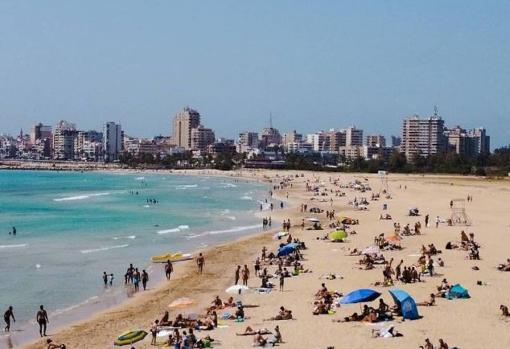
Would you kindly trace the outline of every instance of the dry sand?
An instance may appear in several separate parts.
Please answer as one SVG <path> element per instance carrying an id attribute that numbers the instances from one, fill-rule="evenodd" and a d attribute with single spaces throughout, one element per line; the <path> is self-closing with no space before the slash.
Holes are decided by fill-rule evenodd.
<path id="1" fill-rule="evenodd" d="M 369 211 L 355 211 L 346 203 L 356 197 L 370 197 L 370 192 L 362 194 L 345 188 L 346 197 L 333 197 L 333 204 L 310 201 L 312 195 L 304 191 L 304 180 L 318 178 L 330 189 L 329 178 L 340 178 L 341 183 L 367 178 L 375 192 L 379 191 L 380 181 L 376 175 L 319 173 L 305 173 L 305 177 L 296 179 L 292 188 L 278 193 L 281 197 L 289 195 L 290 208 L 273 212 L 272 217 L 290 218 L 293 224 L 299 224 L 304 215 L 299 212 L 299 205 L 303 203 L 328 209 L 335 209 L 338 214 L 360 219 L 360 225 L 352 227 L 358 234 L 349 236 L 347 243 L 333 243 L 315 239 L 328 231 L 303 231 L 296 226 L 291 229 L 292 235 L 306 242 L 308 249 L 304 251 L 305 266 L 314 272 L 287 279 L 284 292 L 274 291 L 266 295 L 250 294 L 241 296 L 244 302 L 260 304 L 260 308 L 246 309 L 248 319 L 243 323 L 227 322 L 229 327 L 198 333 L 199 337 L 209 334 L 218 341 L 215 346 L 226 348 L 248 348 L 252 346 L 252 337 L 237 337 L 234 332 L 242 332 L 247 325 L 257 328 L 280 326 L 284 341 L 282 348 L 325 348 L 330 345 L 339 348 L 418 348 L 428 336 L 435 345 L 441 337 L 451 346 L 463 348 L 510 348 L 509 322 L 500 318 L 498 305 L 510 303 L 510 273 L 499 272 L 495 267 L 510 256 L 510 242 L 509 213 L 510 183 L 505 180 L 496 181 L 461 177 L 389 175 L 389 186 L 393 199 L 371 202 Z M 397 282 L 396 287 L 405 289 L 418 301 L 424 301 L 445 276 L 451 283 L 459 283 L 468 288 L 472 298 L 465 300 L 451 300 L 439 299 L 437 307 L 419 307 L 422 319 L 402 322 L 399 318 L 391 323 L 405 336 L 400 338 L 371 338 L 371 329 L 390 324 L 332 323 L 331 319 L 338 319 L 359 310 L 358 304 L 339 307 L 335 315 L 312 316 L 313 295 L 324 281 L 329 289 L 345 293 L 357 288 L 371 287 L 374 282 L 382 280 L 382 270 L 378 268 L 367 271 L 358 269 L 358 257 L 345 256 L 348 248 L 363 248 L 372 244 L 376 234 L 393 232 L 393 221 L 411 225 L 428 213 L 433 223 L 436 217 L 449 218 L 449 200 L 457 198 L 464 198 L 469 194 L 473 196 L 473 202 L 467 205 L 467 212 L 473 221 L 471 227 L 446 226 L 423 228 L 421 236 L 406 237 L 402 242 L 403 250 L 384 253 L 387 259 L 403 260 L 406 266 L 416 262 L 421 245 L 432 243 L 444 251 L 441 256 L 447 266 L 435 270 L 441 275 L 423 278 L 425 282 L 406 285 Z M 56 331 L 49 330 L 56 343 L 66 343 L 68 348 L 111 348 L 115 337 L 126 330 L 141 327 L 147 329 L 153 320 L 161 317 L 168 304 L 178 297 L 187 296 L 198 300 L 199 304 L 185 311 L 200 312 L 217 295 L 226 300 L 224 289 L 232 284 L 235 264 L 252 264 L 264 244 L 274 252 L 279 242 L 271 239 L 271 231 L 205 250 L 206 262 L 205 275 L 197 275 L 195 263 L 189 262 L 177 265 L 176 277 L 152 290 L 140 293 L 124 304 L 96 315 L 90 319 Z M 447 241 L 458 241 L 461 229 L 475 233 L 476 240 L 482 245 L 480 261 L 467 260 L 467 252 L 460 250 L 443 250 Z M 275 315 L 281 305 L 292 309 L 296 319 L 291 321 L 266 322 L 261 320 Z M 292 175 L 303 172 L 249 171 L 240 174 L 246 178 L 270 177 L 278 183 L 276 176 Z M 394 217 L 392 221 L 378 220 L 384 202 L 389 204 L 388 212 Z M 325 273 L 340 273 L 344 278 L 330 281 L 318 278 Z M 423 215 L 419 217 L 407 217 L 408 209 L 413 206 L 419 207 Z M 381 292 L 384 300 L 392 305 L 387 287 L 373 287 Z M 135 348 L 151 348 L 149 335 L 144 341 L 136 344 Z M 23 347 L 28 349 L 45 348 L 42 340 Z M 251 277 L 249 286 L 259 286 L 259 280 Z M 323 224 L 327 222 L 324 214 L 319 214 Z M 478 287 L 477 280 L 483 281 L 486 285 Z M 471 270 L 474 265 L 480 267 L 479 271 Z M 178 311 L 171 311 L 173 318 Z"/>

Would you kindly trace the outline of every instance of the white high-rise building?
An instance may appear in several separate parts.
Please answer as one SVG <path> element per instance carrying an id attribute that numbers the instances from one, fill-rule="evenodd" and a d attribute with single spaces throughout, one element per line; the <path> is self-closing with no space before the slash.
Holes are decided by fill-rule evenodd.
<path id="1" fill-rule="evenodd" d="M 104 124 L 103 139 L 104 161 L 109 162 L 117 160 L 119 155 L 122 151 L 123 141 L 123 135 L 121 125 L 114 122 L 108 122 Z"/>
<path id="2" fill-rule="evenodd" d="M 447 141 L 444 135 L 444 122 L 441 117 L 435 115 L 428 118 L 421 118 L 417 115 L 414 115 L 403 120 L 401 149 L 408 160 L 412 160 L 415 155 L 428 156 L 446 151 L 447 145 Z"/>

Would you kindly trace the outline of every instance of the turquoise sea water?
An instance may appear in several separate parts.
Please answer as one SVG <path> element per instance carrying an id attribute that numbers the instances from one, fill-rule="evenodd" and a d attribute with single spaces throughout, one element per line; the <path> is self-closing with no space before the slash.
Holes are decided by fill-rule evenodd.
<path id="1" fill-rule="evenodd" d="M 149 257 L 171 251 L 191 251 L 256 231 L 260 220 L 254 217 L 266 189 L 262 184 L 235 181 L 231 179 L 155 174 L 128 174 L 24 171 L 2 171 L 0 175 L 0 272 L 3 280 L 0 284 L 0 307 L 2 312 L 12 303 L 19 324 L 33 319 L 39 305 L 44 303 L 51 317 L 69 311 L 79 304 L 101 296 L 104 291 L 101 278 L 103 271 L 115 274 L 114 287 L 122 288 L 123 276 L 129 264 L 160 272 L 161 264 L 150 266 Z M 158 199 L 158 204 L 147 203 L 146 198 Z M 17 231 L 17 236 L 8 235 L 14 225 Z"/>

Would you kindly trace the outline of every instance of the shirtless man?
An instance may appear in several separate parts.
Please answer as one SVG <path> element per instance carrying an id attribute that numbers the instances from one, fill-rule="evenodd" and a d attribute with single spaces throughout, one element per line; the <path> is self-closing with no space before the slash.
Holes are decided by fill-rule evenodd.
<path id="1" fill-rule="evenodd" d="M 173 266 L 170 260 L 167 260 L 167 262 L 165 266 L 165 272 L 167 280 L 170 280 L 171 276 L 171 274 L 173 271 Z"/>
<path id="2" fill-rule="evenodd" d="M 239 281 L 240 277 L 241 267 L 242 266 L 238 265 L 235 271 L 235 280 L 234 285 L 237 285 Z"/>
<path id="3" fill-rule="evenodd" d="M 439 348 L 437 349 L 449 349 L 449 348 L 448 344 L 443 341 L 443 339 L 439 339 Z"/>
<path id="4" fill-rule="evenodd" d="M 434 349 L 434 347 L 428 338 L 424 340 L 426 341 L 425 342 L 424 349 Z"/>
<path id="5" fill-rule="evenodd" d="M 41 337 L 46 336 L 46 328 L 48 323 L 49 325 L 49 321 L 46 310 L 45 310 L 43 305 L 41 305 L 39 310 L 36 315 L 36 321 L 39 325 L 39 332 Z"/>
<path id="6" fill-rule="evenodd" d="M 201 274 L 203 273 L 203 268 L 205 263 L 205 259 L 202 253 L 199 253 L 199 255 L 196 261 L 200 275 Z"/>
<path id="7" fill-rule="evenodd" d="M 10 322 L 11 316 L 14 323 L 15 322 L 15 318 L 13 312 L 13 308 L 14 307 L 10 306 L 9 307 L 5 313 L 4 314 L 4 320 L 6 324 L 5 331 L 8 332 L 10 331 Z"/>
<path id="8" fill-rule="evenodd" d="M 244 265 L 244 267 L 242 271 L 242 278 L 243 284 L 244 286 L 248 286 L 248 282 L 249 276 L 250 273 L 248 268 L 247 265 Z"/>

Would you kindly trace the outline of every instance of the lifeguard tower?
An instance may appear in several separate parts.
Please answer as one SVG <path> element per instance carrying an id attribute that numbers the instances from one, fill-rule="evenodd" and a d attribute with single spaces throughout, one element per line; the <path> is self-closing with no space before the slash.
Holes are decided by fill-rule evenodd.
<path id="1" fill-rule="evenodd" d="M 452 200 L 451 211 L 451 217 L 450 217 L 452 225 L 458 225 L 469 226 L 473 223 L 472 222 L 468 215 L 467 215 L 465 206 L 466 200 L 464 199 L 454 199 Z"/>

